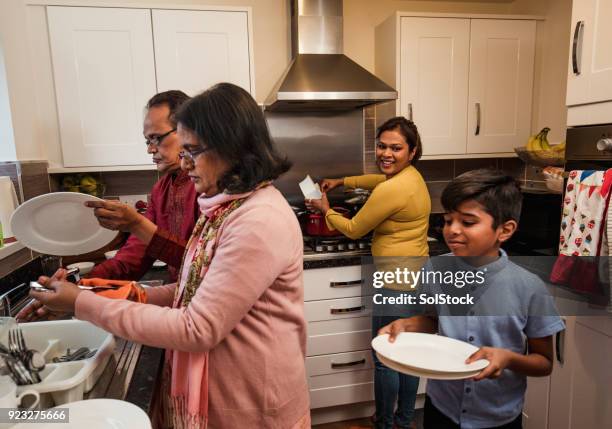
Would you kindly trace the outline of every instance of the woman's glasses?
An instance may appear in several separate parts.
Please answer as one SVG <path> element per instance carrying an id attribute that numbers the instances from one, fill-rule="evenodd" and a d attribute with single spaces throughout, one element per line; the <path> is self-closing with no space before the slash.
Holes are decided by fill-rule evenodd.
<path id="1" fill-rule="evenodd" d="M 179 158 L 182 160 L 188 161 L 192 163 L 195 161 L 195 157 L 207 151 L 213 149 L 209 147 L 205 147 L 205 148 L 194 149 L 188 150 L 183 149 L 179 154 Z"/>

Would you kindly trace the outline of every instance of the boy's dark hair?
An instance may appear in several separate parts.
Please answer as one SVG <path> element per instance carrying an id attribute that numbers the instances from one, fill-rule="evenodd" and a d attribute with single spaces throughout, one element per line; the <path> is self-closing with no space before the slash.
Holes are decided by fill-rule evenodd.
<path id="1" fill-rule="evenodd" d="M 218 83 L 186 102 L 176 114 L 177 121 L 196 135 L 201 146 L 215 150 L 218 156 L 229 164 L 230 168 L 218 181 L 218 188 L 232 194 L 250 191 L 263 181 L 276 179 L 291 168 L 291 163 L 279 153 L 271 137 L 262 111 L 250 94 L 242 88 L 230 83 Z"/>
<path id="2" fill-rule="evenodd" d="M 462 203 L 468 200 L 473 200 L 481 204 L 486 212 L 493 217 L 493 228 L 497 228 L 501 224 L 509 220 L 519 221 L 523 199 L 519 184 L 516 179 L 499 170 L 493 169 L 479 169 L 466 172 L 453 179 L 444 190 L 441 197 L 442 204 L 446 212 L 455 211 Z"/>
<path id="3" fill-rule="evenodd" d="M 155 95 L 147 102 L 146 107 L 147 110 L 157 106 L 167 105 L 169 109 L 169 114 L 168 119 L 174 128 L 176 128 L 177 124 L 175 117 L 176 113 L 185 101 L 189 100 L 191 98 L 186 94 L 179 90 L 170 90 L 168 91 L 162 92 Z"/>
<path id="4" fill-rule="evenodd" d="M 411 161 L 411 165 L 415 165 L 422 155 L 422 145 L 420 136 L 416 125 L 411 121 L 401 116 L 390 118 L 377 129 L 376 140 L 378 140 L 383 132 L 388 131 L 396 131 L 400 133 L 408 145 L 410 152 L 416 148 L 415 155 Z"/>

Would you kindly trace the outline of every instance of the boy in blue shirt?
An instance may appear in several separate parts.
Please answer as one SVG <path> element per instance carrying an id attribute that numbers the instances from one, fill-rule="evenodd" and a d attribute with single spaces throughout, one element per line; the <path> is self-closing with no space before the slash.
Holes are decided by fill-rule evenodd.
<path id="1" fill-rule="evenodd" d="M 522 197 L 517 180 L 499 171 L 484 169 L 467 172 L 454 179 L 443 192 L 441 199 L 445 210 L 444 239 L 455 257 L 448 261 L 462 268 L 478 269 L 485 273 L 488 289 L 478 297 L 477 314 L 473 311 L 461 316 L 451 316 L 454 312 L 440 306 L 436 306 L 437 316 L 418 316 L 397 320 L 381 329 L 378 334 L 389 334 L 391 343 L 400 332 L 421 332 L 436 333 L 470 343 L 480 348 L 465 363 L 487 358 L 490 364 L 472 379 L 460 380 L 428 380 L 424 416 L 424 429 L 487 428 L 520 429 L 522 425 L 522 411 L 527 377 L 549 376 L 553 367 L 553 335 L 564 329 L 564 325 L 547 293 L 543 282 L 535 275 L 509 261 L 506 254 L 500 247 L 516 230 L 521 208 Z"/>

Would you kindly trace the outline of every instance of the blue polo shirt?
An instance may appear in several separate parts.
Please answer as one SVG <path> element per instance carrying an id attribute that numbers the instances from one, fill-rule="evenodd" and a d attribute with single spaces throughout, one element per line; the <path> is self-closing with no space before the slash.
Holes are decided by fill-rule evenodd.
<path id="1" fill-rule="evenodd" d="M 473 290 L 478 300 L 471 311 L 461 316 L 452 316 L 448 307 L 436 306 L 440 335 L 467 342 L 477 347 L 485 346 L 508 349 L 521 354 L 526 353 L 526 339 L 551 336 L 564 329 L 564 324 L 558 314 L 542 280 L 535 275 L 508 260 L 506 253 L 502 249 L 500 258 L 489 264 L 476 268 L 485 272 L 486 288 Z M 506 369 L 498 379 L 486 379 L 476 382 L 472 380 L 428 380 L 427 393 L 436 408 L 464 429 L 495 427 L 511 422 L 522 412 L 527 381 L 527 377 Z M 448 258 L 448 263 L 457 265 L 457 269 L 476 270 L 457 257 Z M 434 286 L 430 291 L 436 291 Z"/>

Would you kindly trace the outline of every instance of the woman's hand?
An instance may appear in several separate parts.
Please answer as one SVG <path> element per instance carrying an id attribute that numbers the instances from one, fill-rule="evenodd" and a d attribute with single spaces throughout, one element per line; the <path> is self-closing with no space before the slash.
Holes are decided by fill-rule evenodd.
<path id="1" fill-rule="evenodd" d="M 339 186 L 343 186 L 344 182 L 344 178 L 338 178 L 334 179 L 323 179 L 321 183 L 320 182 L 320 187 L 322 192 L 327 192 L 332 190 Z"/>
<path id="2" fill-rule="evenodd" d="M 30 291 L 30 296 L 40 303 L 49 310 L 56 312 L 67 312 L 74 313 L 75 303 L 78 296 L 82 291 L 74 284 L 66 281 L 66 270 L 60 269 L 51 277 L 41 276 L 37 282 L 50 290 L 46 292 Z"/>
<path id="3" fill-rule="evenodd" d="M 86 207 L 94 208 L 94 213 L 100 225 L 107 229 L 133 233 L 135 228 L 146 219 L 141 215 L 131 206 L 115 201 L 104 200 L 106 201 L 88 201 L 84 203 Z"/>
<path id="4" fill-rule="evenodd" d="M 36 299 L 32 299 L 24 308 L 19 311 L 15 317 L 17 321 L 21 323 L 26 322 L 30 322 L 42 320 L 53 320 L 65 317 L 69 313 L 52 311 L 41 302 Z M 65 281 L 67 277 L 67 271 L 61 267 L 51 278 L 55 281 Z"/>
<path id="5" fill-rule="evenodd" d="M 485 359 L 489 361 L 489 365 L 480 372 L 474 377 L 475 382 L 486 378 L 490 378 L 494 379 L 499 377 L 506 368 L 511 364 L 514 353 L 511 351 L 506 349 L 489 347 L 482 347 L 466 359 L 465 363 L 468 364 L 481 359 Z"/>
<path id="6" fill-rule="evenodd" d="M 305 204 L 308 209 L 318 211 L 325 215 L 330 208 L 329 202 L 327 198 L 326 193 L 323 193 L 321 199 L 306 199 Z"/>

